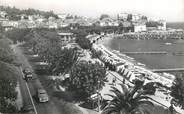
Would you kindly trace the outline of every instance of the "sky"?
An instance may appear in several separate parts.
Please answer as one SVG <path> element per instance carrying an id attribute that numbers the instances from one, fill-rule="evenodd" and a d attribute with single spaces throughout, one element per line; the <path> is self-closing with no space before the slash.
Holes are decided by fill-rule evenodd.
<path id="1" fill-rule="evenodd" d="M 154 19 L 163 19 L 169 22 L 184 22 L 184 0 L 0 0 L 0 5 L 5 5 L 14 6 L 21 9 L 32 8 L 48 11 L 52 10 L 53 11 L 57 13 L 68 13 L 85 16 L 92 17 L 98 17 L 102 14 L 108 14 L 112 16 L 116 16 L 118 13 L 122 13 L 126 12 L 131 13 L 139 13 Z"/>

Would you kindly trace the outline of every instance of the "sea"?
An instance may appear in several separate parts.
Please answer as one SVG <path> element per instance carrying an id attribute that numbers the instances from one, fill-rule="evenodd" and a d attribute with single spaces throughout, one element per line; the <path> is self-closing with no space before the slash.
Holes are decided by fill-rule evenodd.
<path id="1" fill-rule="evenodd" d="M 109 45 L 104 45 L 107 47 L 111 49 L 112 50 L 116 50 L 120 52 L 120 53 L 129 52 L 143 52 L 162 51 L 167 52 L 167 54 L 126 54 L 129 56 L 133 58 L 137 61 L 146 65 L 146 67 L 150 68 L 151 69 L 158 69 L 177 68 L 184 68 L 184 40 L 173 40 L 169 39 L 163 40 L 149 40 L 123 39 L 113 39 L 107 44 Z M 168 23 L 167 26 L 168 28 L 183 29 L 184 29 L 184 23 Z"/>

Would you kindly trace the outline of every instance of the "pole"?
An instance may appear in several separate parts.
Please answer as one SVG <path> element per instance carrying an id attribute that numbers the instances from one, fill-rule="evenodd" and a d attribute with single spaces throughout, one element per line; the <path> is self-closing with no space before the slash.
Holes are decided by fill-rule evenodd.
<path id="1" fill-rule="evenodd" d="M 100 99 L 99 90 L 100 86 L 99 88 L 100 84 L 100 81 L 98 81 L 98 112 L 100 112 Z"/>

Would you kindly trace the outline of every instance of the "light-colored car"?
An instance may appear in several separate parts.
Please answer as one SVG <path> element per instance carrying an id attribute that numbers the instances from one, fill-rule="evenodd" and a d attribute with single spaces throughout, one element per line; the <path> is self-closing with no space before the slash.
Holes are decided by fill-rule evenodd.
<path id="1" fill-rule="evenodd" d="M 48 102 L 49 101 L 49 97 L 45 89 L 38 89 L 37 91 L 37 95 L 39 102 Z"/>

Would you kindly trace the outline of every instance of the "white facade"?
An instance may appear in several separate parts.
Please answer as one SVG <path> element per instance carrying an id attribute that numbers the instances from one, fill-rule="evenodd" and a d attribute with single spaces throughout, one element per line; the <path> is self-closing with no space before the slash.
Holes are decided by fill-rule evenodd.
<path id="1" fill-rule="evenodd" d="M 132 21 L 137 21 L 141 19 L 141 15 L 139 14 L 135 14 L 133 15 L 132 16 Z"/>
<path id="2" fill-rule="evenodd" d="M 161 30 L 166 30 L 166 21 L 160 21 L 158 22 L 162 24 L 162 26 L 158 26 L 158 29 Z"/>
<path id="3" fill-rule="evenodd" d="M 7 26 L 18 27 L 18 22 L 16 21 L 4 21 L 2 22 L 2 26 L 5 26 L 3 27 Z"/>
<path id="4" fill-rule="evenodd" d="M 134 25 L 134 32 L 140 32 L 148 30 L 146 29 L 146 25 L 145 24 L 143 25 Z"/>
<path id="5" fill-rule="evenodd" d="M 67 14 L 58 14 L 58 16 L 59 18 L 65 20 L 63 19 L 67 19 L 65 18 L 69 15 Z"/>
<path id="6" fill-rule="evenodd" d="M 119 14 L 118 15 L 119 20 L 120 19 L 127 20 L 128 16 L 128 13 L 121 13 Z"/>
<path id="7" fill-rule="evenodd" d="M 75 42 L 75 38 L 73 33 L 58 33 L 58 35 L 60 39 L 63 43 L 74 42 Z"/>
<path id="8" fill-rule="evenodd" d="M 1 18 L 5 18 L 7 14 L 5 11 L 0 11 L 0 16 Z"/>

